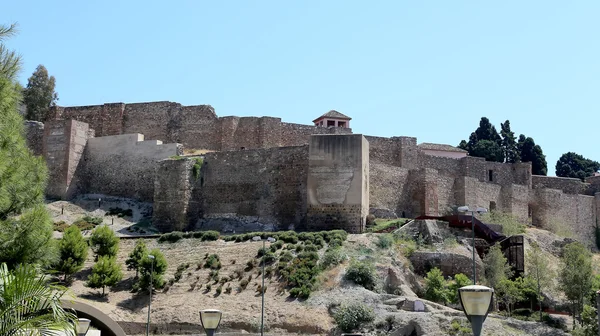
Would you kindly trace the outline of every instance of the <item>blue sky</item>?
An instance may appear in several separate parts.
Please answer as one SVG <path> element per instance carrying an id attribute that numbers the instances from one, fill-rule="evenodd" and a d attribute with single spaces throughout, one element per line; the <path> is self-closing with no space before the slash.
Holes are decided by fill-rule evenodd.
<path id="1" fill-rule="evenodd" d="M 600 161 L 598 144 L 600 83 L 600 1 L 353 1 L 349 0 L 243 1 L 128 1 L 13 1 L 3 4 L 0 23 L 19 22 L 20 34 L 7 43 L 23 55 L 24 65 L 21 76 L 23 84 L 38 64 L 44 64 L 56 78 L 60 105 L 88 105 L 116 102 L 173 101 L 188 105 L 211 104 L 220 116 L 277 116 L 288 122 L 307 123 L 328 110 L 335 109 L 352 117 L 351 125 L 355 133 L 383 136 L 416 136 L 419 142 L 436 142 L 456 145 L 476 128 L 481 117 L 486 116 L 499 128 L 500 123 L 509 118 L 514 131 L 534 138 L 547 155 L 549 175 L 554 175 L 555 162 L 563 152 L 572 151 Z"/>

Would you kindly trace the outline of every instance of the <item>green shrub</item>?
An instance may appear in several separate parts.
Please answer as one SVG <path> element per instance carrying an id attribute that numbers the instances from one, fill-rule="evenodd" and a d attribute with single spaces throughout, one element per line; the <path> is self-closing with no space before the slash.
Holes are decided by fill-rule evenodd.
<path id="1" fill-rule="evenodd" d="M 293 297 L 302 299 L 306 299 L 310 296 L 311 292 L 311 287 L 306 285 L 304 285 L 300 287 L 295 287 L 290 290 L 289 294 Z"/>
<path id="2" fill-rule="evenodd" d="M 249 281 L 245 279 L 240 282 L 240 286 L 242 290 L 246 289 L 246 288 L 249 283 Z"/>
<path id="3" fill-rule="evenodd" d="M 375 319 L 375 315 L 372 309 L 368 307 L 362 303 L 351 303 L 340 306 L 334 315 L 334 319 L 336 323 L 341 330 L 345 332 L 351 332 L 357 329 L 364 324 L 373 322 Z"/>
<path id="4" fill-rule="evenodd" d="M 288 251 L 286 251 L 282 253 L 279 259 L 280 262 L 286 262 L 286 263 L 290 261 L 294 258 L 292 254 Z"/>
<path id="5" fill-rule="evenodd" d="M 449 298 L 451 294 L 448 288 L 447 283 L 443 276 L 442 272 L 437 268 L 432 268 L 427 274 L 425 281 L 424 298 L 431 301 L 444 304 L 450 301 Z"/>
<path id="6" fill-rule="evenodd" d="M 346 260 L 346 255 L 342 252 L 341 248 L 336 248 L 332 249 L 328 249 L 323 256 L 321 263 L 322 267 L 326 269 L 327 268 L 336 266 L 340 264 L 345 260 Z"/>
<path id="7" fill-rule="evenodd" d="M 311 244 L 307 244 L 304 249 L 304 251 L 309 252 L 317 252 L 319 250 L 316 245 Z"/>
<path id="8" fill-rule="evenodd" d="M 353 260 L 347 270 L 345 275 L 346 279 L 347 279 L 370 290 L 374 290 L 377 280 L 375 268 L 372 263 L 365 260 L 359 261 Z"/>
<path id="9" fill-rule="evenodd" d="M 222 267 L 221 263 L 217 254 L 210 254 L 206 260 L 204 266 L 204 268 L 208 268 L 216 270 L 216 269 L 220 269 Z"/>
<path id="10" fill-rule="evenodd" d="M 302 244 L 297 244 L 299 245 L 296 245 L 295 251 L 298 252 L 299 252 L 303 251 L 304 247 Z"/>
<path id="11" fill-rule="evenodd" d="M 314 234 L 312 233 L 307 232 L 303 232 L 299 234 L 298 237 L 299 240 L 304 242 L 308 240 L 313 240 L 314 238 Z"/>
<path id="12" fill-rule="evenodd" d="M 391 234 L 378 234 L 377 239 L 376 246 L 380 248 L 381 249 L 385 249 L 389 248 L 393 245 L 394 241 L 393 235 Z"/>
<path id="13" fill-rule="evenodd" d="M 282 248 L 284 243 L 284 242 L 279 240 L 271 244 L 271 248 L 273 248 L 273 247 L 277 250 Z"/>
<path id="14" fill-rule="evenodd" d="M 164 234 L 163 234 L 159 237 L 158 241 L 159 243 L 166 242 L 173 243 L 183 239 L 183 233 L 181 232 L 176 231 Z"/>
<path id="15" fill-rule="evenodd" d="M 53 225 L 53 230 L 56 231 L 62 232 L 67 229 L 67 228 L 71 226 L 63 221 L 58 221 L 60 222 L 54 222 Z"/>
<path id="16" fill-rule="evenodd" d="M 343 241 L 339 238 L 335 238 L 329 241 L 329 246 L 330 248 L 341 247 L 343 245 Z"/>
<path id="17" fill-rule="evenodd" d="M 292 244 L 296 244 L 298 241 L 298 237 L 296 232 L 294 231 L 288 231 L 280 233 L 279 232 L 278 239 L 278 240 L 282 241 L 285 243 Z"/>
<path id="18" fill-rule="evenodd" d="M 221 234 L 217 231 L 204 231 L 201 240 L 204 241 L 215 241 L 219 239 L 220 235 Z"/>
<path id="19" fill-rule="evenodd" d="M 467 336 L 472 335 L 471 327 L 470 329 L 469 325 L 461 320 L 456 320 L 456 319 L 452 321 L 450 326 L 450 330 L 448 330 L 448 334 L 452 336 Z"/>
<path id="20" fill-rule="evenodd" d="M 266 254 L 268 252 L 268 248 L 264 247 L 262 247 L 258 249 L 256 257 L 259 258 Z"/>
<path id="21" fill-rule="evenodd" d="M 261 263 L 268 264 L 273 263 L 276 259 L 276 258 L 275 254 L 271 252 L 267 252 L 262 258 Z"/>
<path id="22" fill-rule="evenodd" d="M 202 239 L 204 234 L 204 232 L 200 231 L 196 231 L 192 233 L 192 237 L 198 239 Z"/>
<path id="23" fill-rule="evenodd" d="M 255 265 L 254 260 L 248 260 L 246 263 L 246 269 L 244 270 L 249 271 L 253 269 Z"/>

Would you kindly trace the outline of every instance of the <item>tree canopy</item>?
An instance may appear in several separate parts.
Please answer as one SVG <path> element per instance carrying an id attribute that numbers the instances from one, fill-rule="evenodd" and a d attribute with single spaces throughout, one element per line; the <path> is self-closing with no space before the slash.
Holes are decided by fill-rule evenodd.
<path id="1" fill-rule="evenodd" d="M 19 71 L 20 60 L 16 53 L 7 49 L 2 42 L 16 32 L 14 25 L 8 26 L 0 25 L 0 121 L 0 179 L 0 262 L 6 262 L 10 269 L 20 263 L 30 263 L 47 264 L 53 260 L 56 255 L 55 245 L 52 240 L 52 223 L 43 203 L 47 177 L 47 168 L 42 158 L 34 156 L 27 147 L 24 135 L 23 120 L 18 111 L 18 105 L 21 98 L 20 93 L 20 87 L 16 81 L 16 77 Z"/>
<path id="2" fill-rule="evenodd" d="M 562 155 L 556 163 L 556 176 L 563 177 L 578 178 L 582 180 L 593 175 L 600 170 L 600 163 L 596 161 L 586 158 L 579 154 L 573 152 L 569 152 Z"/>
<path id="3" fill-rule="evenodd" d="M 485 158 L 487 161 L 512 163 L 521 162 L 532 162 L 532 173 L 535 175 L 547 175 L 547 165 L 545 156 L 540 146 L 535 144 L 533 139 L 522 134 L 517 138 L 511 128 L 509 119 L 500 124 L 501 128 L 500 134 L 487 117 L 482 117 L 480 121 L 479 126 L 470 136 L 468 141 L 462 140 L 458 146 L 460 148 L 468 151 L 469 155 L 472 156 Z"/>
<path id="4" fill-rule="evenodd" d="M 26 108 L 26 118 L 29 120 L 41 121 L 42 122 L 46 121 L 50 107 L 57 104 L 58 96 L 55 90 L 55 80 L 54 76 L 49 76 L 47 69 L 42 65 L 40 64 L 28 80 L 28 84 L 24 90 L 24 101 Z"/>

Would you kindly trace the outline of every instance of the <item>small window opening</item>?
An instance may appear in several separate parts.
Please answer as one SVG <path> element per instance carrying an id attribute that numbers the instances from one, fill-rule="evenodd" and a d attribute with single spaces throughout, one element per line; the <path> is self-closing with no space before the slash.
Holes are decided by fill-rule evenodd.
<path id="1" fill-rule="evenodd" d="M 496 202 L 494 201 L 490 201 L 489 207 L 490 211 L 495 211 L 496 209 Z"/>
<path id="2" fill-rule="evenodd" d="M 493 181 L 493 170 L 488 170 L 488 181 Z"/>
<path id="3" fill-rule="evenodd" d="M 245 150 L 245 147 L 242 146 L 240 149 L 241 150 Z"/>
<path id="4" fill-rule="evenodd" d="M 339 122 L 338 123 L 338 127 L 346 127 L 346 122 L 341 121 Z"/>
<path id="5" fill-rule="evenodd" d="M 528 205 L 528 217 L 531 218 L 533 214 L 533 211 L 531 205 Z"/>
<path id="6" fill-rule="evenodd" d="M 327 122 L 327 126 L 330 127 L 335 127 L 335 121 L 333 120 L 328 120 Z"/>

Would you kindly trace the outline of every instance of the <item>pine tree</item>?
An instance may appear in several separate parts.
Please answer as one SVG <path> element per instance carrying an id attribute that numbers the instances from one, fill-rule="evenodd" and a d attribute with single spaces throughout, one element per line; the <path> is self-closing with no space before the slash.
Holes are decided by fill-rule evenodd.
<path id="1" fill-rule="evenodd" d="M 526 137 L 522 134 L 519 136 L 518 147 L 520 153 L 520 157 L 522 162 L 532 162 L 532 174 L 537 175 L 547 175 L 547 165 L 546 158 L 540 146 L 535 144 L 535 141 L 530 137 Z"/>
<path id="2" fill-rule="evenodd" d="M 62 238 L 59 244 L 59 251 L 60 259 L 56 268 L 60 272 L 64 275 L 64 282 L 68 281 L 70 276 L 81 269 L 83 266 L 88 254 L 88 246 L 81 233 L 78 227 L 74 225 L 72 225 L 65 230 Z"/>
<path id="3" fill-rule="evenodd" d="M 92 248 L 96 255 L 96 259 L 101 256 L 109 256 L 113 257 L 116 256 L 119 249 L 119 238 L 115 234 L 108 226 L 102 225 L 93 230 L 90 240 L 90 243 Z"/>
<path id="4" fill-rule="evenodd" d="M 49 76 L 47 69 L 42 65 L 38 65 L 35 71 L 28 80 L 28 84 L 24 91 L 24 101 L 26 108 L 26 116 L 28 120 L 32 120 L 44 122 L 46 121 L 50 107 L 56 105 L 56 101 L 58 100 L 58 96 L 55 91 L 55 80 L 54 76 Z"/>
<path id="5" fill-rule="evenodd" d="M 162 288 L 164 284 L 163 276 L 166 271 L 167 267 L 167 263 L 165 258 L 162 252 L 157 249 L 153 249 L 146 255 L 142 258 L 139 269 L 140 271 L 140 276 L 138 281 L 136 285 L 137 289 L 147 290 L 150 285 L 150 279 L 152 276 L 152 288 Z M 155 256 L 153 259 L 147 256 L 149 255 Z"/>
<path id="6" fill-rule="evenodd" d="M 6 26 L 0 25 L 0 263 L 5 261 L 10 269 L 21 263 L 27 263 L 38 264 L 46 266 L 52 262 L 56 256 L 56 249 L 52 237 L 52 223 L 43 203 L 47 177 L 47 170 L 46 165 L 42 158 L 34 156 L 29 150 L 25 141 L 22 116 L 18 113 L 18 105 L 21 98 L 19 85 L 15 82 L 19 71 L 20 59 L 14 51 L 9 51 L 2 42 L 16 33 L 16 25 Z"/>
<path id="7" fill-rule="evenodd" d="M 578 178 L 584 181 L 587 177 L 595 175 L 593 174 L 600 170 L 600 163 L 596 161 L 583 157 L 583 156 L 573 152 L 569 152 L 562 155 L 556 163 L 556 176 L 563 177 Z"/>
<path id="8" fill-rule="evenodd" d="M 495 128 L 486 117 L 482 117 L 480 121 L 479 126 L 470 136 L 468 142 L 464 140 L 459 144 L 459 148 L 467 150 L 471 156 L 482 157 L 489 161 L 500 162 L 504 162 L 504 152 L 502 146 L 502 139 Z"/>
<path id="9" fill-rule="evenodd" d="M 105 296 L 105 291 L 106 287 L 111 287 L 117 284 L 122 278 L 122 272 L 120 267 L 117 263 L 115 257 L 110 256 L 106 255 L 107 256 L 100 256 L 96 264 L 92 267 L 92 272 L 88 279 L 87 286 L 94 288 L 102 288 L 102 296 Z"/>
<path id="10" fill-rule="evenodd" d="M 144 242 L 142 239 L 138 239 L 133 250 L 130 254 L 128 259 L 126 260 L 126 264 L 129 270 L 135 269 L 136 273 L 135 277 L 138 278 L 139 268 L 142 260 L 147 254 L 148 256 L 148 251 Z"/>
<path id="11" fill-rule="evenodd" d="M 484 270 L 485 278 L 487 283 L 489 287 L 495 288 L 504 280 L 509 279 L 512 275 L 512 271 L 508 263 L 506 258 L 502 252 L 499 245 L 493 245 L 490 249 L 483 261 L 484 265 Z"/>
<path id="12" fill-rule="evenodd" d="M 510 163 L 515 163 L 520 161 L 520 155 L 517 144 L 517 139 L 515 135 L 511 130 L 510 123 L 511 121 L 507 120 L 503 123 L 501 123 L 501 129 L 502 145 L 505 162 Z"/>

